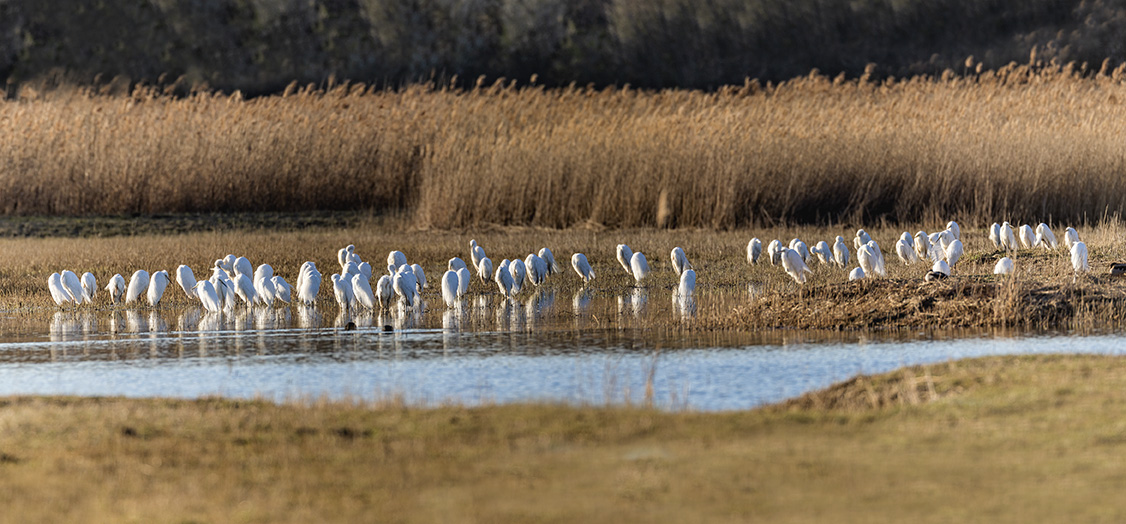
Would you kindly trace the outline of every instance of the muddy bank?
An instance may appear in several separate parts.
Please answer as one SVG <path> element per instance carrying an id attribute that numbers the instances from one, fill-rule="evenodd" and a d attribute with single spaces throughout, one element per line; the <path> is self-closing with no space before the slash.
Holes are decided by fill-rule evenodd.
<path id="1" fill-rule="evenodd" d="M 1005 327 L 1041 329 L 1105 328 L 1126 326 L 1126 286 L 1122 280 L 1106 276 L 1080 278 L 1076 283 L 1064 278 L 1064 282 L 1006 280 L 998 281 L 990 277 L 967 276 L 933 283 L 920 280 L 882 279 L 808 286 L 790 293 L 769 293 L 753 298 L 745 305 L 735 307 L 728 315 L 719 315 L 701 322 L 706 328 L 751 330 L 758 329 L 927 329 Z"/>

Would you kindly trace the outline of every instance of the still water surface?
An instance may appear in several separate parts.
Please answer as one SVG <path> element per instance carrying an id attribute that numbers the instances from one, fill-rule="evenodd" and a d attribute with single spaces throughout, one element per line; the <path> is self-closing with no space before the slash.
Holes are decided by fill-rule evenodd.
<path id="1" fill-rule="evenodd" d="M 540 400 L 599 404 L 643 401 L 647 381 L 652 380 L 655 403 L 669 409 L 721 410 L 744 409 L 789 398 L 862 373 L 884 372 L 906 365 L 985 355 L 1021 353 L 1123 353 L 1126 335 L 1013 334 L 1004 332 L 843 334 L 778 331 L 750 334 L 684 332 L 677 322 L 690 322 L 699 305 L 672 298 L 583 296 L 582 292 L 563 299 L 549 293 L 523 302 L 473 302 L 454 312 L 438 304 L 416 312 L 397 311 L 388 315 L 344 316 L 295 306 L 216 315 L 193 310 L 56 312 L 0 320 L 0 394 L 59 394 L 194 397 L 214 395 L 282 400 L 325 397 L 377 400 L 397 395 L 414 404 L 506 402 Z M 699 307 L 724 307 L 702 296 Z"/>

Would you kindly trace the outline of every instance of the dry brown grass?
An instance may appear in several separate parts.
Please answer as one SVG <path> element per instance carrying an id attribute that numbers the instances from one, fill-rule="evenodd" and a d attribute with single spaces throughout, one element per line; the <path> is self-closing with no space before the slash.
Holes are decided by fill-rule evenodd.
<path id="1" fill-rule="evenodd" d="M 792 223 L 907 223 L 945 219 L 1092 222 L 1126 212 L 1125 146 L 1126 90 L 1121 69 L 1092 73 L 1065 66 L 1015 66 L 968 76 L 882 82 L 837 80 L 815 75 L 764 88 L 752 83 L 712 92 L 518 88 L 496 85 L 466 91 L 417 86 L 386 92 L 349 84 L 324 91 L 291 89 L 284 95 L 251 99 L 202 93 L 179 99 L 142 87 L 131 96 L 99 96 L 75 91 L 25 92 L 22 99 L 0 104 L 0 210 L 5 214 L 90 214 L 337 209 L 407 210 L 418 225 L 454 229 L 485 224 L 567 227 L 584 224 L 614 227 L 663 226 L 719 229 Z"/>
<path id="2" fill-rule="evenodd" d="M 212 399 L 189 401 L 150 399 L 0 398 L 0 497 L 5 519 L 22 522 L 310 522 L 550 521 L 555 522 L 746 522 L 892 521 L 939 522 L 987 520 L 1005 522 L 1118 520 L 1126 511 L 1118 490 L 1126 432 L 1126 361 L 1117 356 L 1007 356 L 921 366 L 855 379 L 777 406 L 734 413 L 663 413 L 645 409 L 522 405 L 412 409 L 393 402 L 371 406 L 331 403 L 285 405 Z"/>

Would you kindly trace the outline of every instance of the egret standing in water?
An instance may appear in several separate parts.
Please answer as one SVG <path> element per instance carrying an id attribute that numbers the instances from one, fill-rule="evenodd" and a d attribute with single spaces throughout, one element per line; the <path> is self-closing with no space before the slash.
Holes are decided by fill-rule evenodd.
<path id="1" fill-rule="evenodd" d="M 458 291 L 460 283 L 460 279 L 458 275 L 458 271 L 453 270 L 449 270 L 443 274 L 441 288 L 443 300 L 449 309 L 455 308 L 459 296 Z"/>
<path id="2" fill-rule="evenodd" d="M 138 270 L 131 276 L 124 300 L 126 304 L 136 301 L 147 288 L 149 284 L 149 273 L 144 270 Z"/>
<path id="3" fill-rule="evenodd" d="M 646 278 L 649 273 L 649 268 L 645 256 L 639 251 L 633 253 L 630 261 L 630 265 L 635 282 L 640 285 L 641 281 Z"/>
<path id="4" fill-rule="evenodd" d="M 92 303 L 97 290 L 97 285 L 96 280 L 93 274 L 88 271 L 81 276 L 81 281 L 84 303 Z"/>
<path id="5" fill-rule="evenodd" d="M 583 279 L 584 284 L 596 277 L 585 255 L 581 253 L 575 253 L 571 258 L 573 270 Z"/>
<path id="6" fill-rule="evenodd" d="M 170 281 L 167 271 L 161 270 L 152 274 L 147 291 L 147 299 L 150 306 L 154 307 L 158 305 L 166 288 Z"/>
<path id="7" fill-rule="evenodd" d="M 126 284 L 124 278 L 119 274 L 115 274 L 110 280 L 105 289 L 110 295 L 111 303 L 116 304 L 119 302 L 126 289 Z"/>

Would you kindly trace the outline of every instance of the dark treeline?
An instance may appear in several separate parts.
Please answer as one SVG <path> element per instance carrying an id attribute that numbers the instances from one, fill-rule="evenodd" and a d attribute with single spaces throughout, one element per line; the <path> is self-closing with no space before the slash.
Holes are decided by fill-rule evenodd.
<path id="1" fill-rule="evenodd" d="M 276 91 L 293 80 L 318 83 L 332 77 L 392 86 L 423 80 L 457 77 L 470 84 L 480 75 L 528 81 L 535 74 L 543 84 L 630 84 L 640 87 L 708 87 L 742 83 L 745 77 L 774 81 L 802 75 L 815 68 L 827 74 L 860 75 L 867 63 L 876 63 L 880 75 L 938 74 L 948 68 L 960 73 L 967 55 L 988 69 L 1026 60 L 1034 47 L 1040 59 L 1098 63 L 1126 59 L 1126 2 L 1110 0 L 551 0 L 100 0 L 96 3 L 55 0 L 0 0 L 0 77 L 19 83 L 49 78 L 88 82 L 116 77 L 133 82 L 168 82 L 181 77 L 184 84 L 257 93 Z"/>

